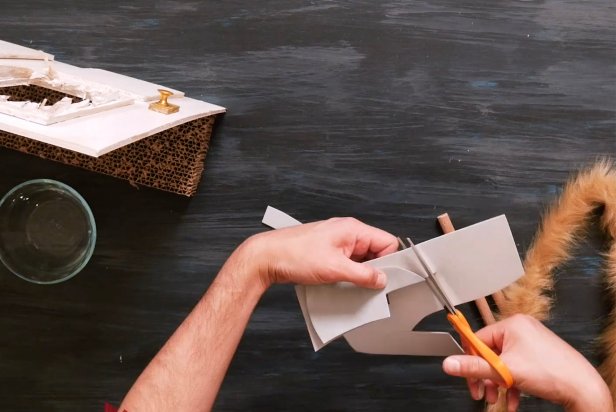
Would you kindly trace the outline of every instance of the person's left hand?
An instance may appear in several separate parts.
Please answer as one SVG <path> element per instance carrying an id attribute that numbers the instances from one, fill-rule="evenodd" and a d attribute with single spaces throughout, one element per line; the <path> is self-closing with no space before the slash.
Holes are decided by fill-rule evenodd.
<path id="1" fill-rule="evenodd" d="M 386 274 L 366 264 L 359 262 L 392 253 L 397 250 L 398 245 L 396 237 L 384 231 L 365 224 L 353 218 L 333 218 L 328 220 L 304 224 L 299 226 L 266 232 L 251 237 L 239 247 L 252 263 L 256 263 L 259 275 L 266 287 L 274 283 L 292 283 L 308 285 L 333 283 L 343 281 L 351 282 L 359 286 L 371 288 L 383 288 L 386 283 Z"/>

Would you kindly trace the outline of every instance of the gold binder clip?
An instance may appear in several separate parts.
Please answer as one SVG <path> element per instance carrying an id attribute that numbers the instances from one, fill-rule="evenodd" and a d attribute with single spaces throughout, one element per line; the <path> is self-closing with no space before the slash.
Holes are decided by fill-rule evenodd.
<path id="1" fill-rule="evenodd" d="M 162 89 L 158 89 L 160 95 L 160 99 L 158 102 L 154 102 L 149 105 L 149 109 L 158 112 L 165 114 L 170 114 L 178 112 L 180 108 L 178 105 L 171 104 L 167 101 L 169 97 L 173 95 L 173 93 L 167 90 Z"/>

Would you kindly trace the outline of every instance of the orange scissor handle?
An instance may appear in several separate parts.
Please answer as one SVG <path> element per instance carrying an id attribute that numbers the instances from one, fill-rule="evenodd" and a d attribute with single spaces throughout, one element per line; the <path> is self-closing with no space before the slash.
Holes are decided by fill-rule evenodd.
<path id="1" fill-rule="evenodd" d="M 509 388 L 513 386 L 513 376 L 505 364 L 495 352 L 491 349 L 482 341 L 478 338 L 472 330 L 469 323 L 461 312 L 456 309 L 456 315 L 449 313 L 447 318 L 451 324 L 466 344 L 471 355 L 479 356 L 486 360 L 490 365 L 498 374 L 504 383 L 505 387 Z"/>

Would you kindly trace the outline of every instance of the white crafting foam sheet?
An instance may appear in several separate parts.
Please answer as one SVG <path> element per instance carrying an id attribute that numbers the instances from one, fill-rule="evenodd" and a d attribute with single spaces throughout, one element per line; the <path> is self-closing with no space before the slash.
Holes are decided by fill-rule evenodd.
<path id="1" fill-rule="evenodd" d="M 314 348 L 318 350 L 336 338 L 344 336 L 353 349 L 359 352 L 376 354 L 444 356 L 462 352 L 461 348 L 448 332 L 418 332 L 412 330 L 423 318 L 444 308 L 425 281 L 425 272 L 411 248 L 366 262 L 384 271 L 388 278 L 387 286 L 381 290 L 364 289 L 345 282 L 330 285 L 296 286 L 297 295 Z M 523 275 L 523 269 L 506 217 L 502 215 L 416 245 L 436 274 L 437 279 L 455 306 L 490 294 L 502 289 Z M 262 223 L 274 228 L 294 226 L 302 223 L 274 208 L 268 206 Z"/>

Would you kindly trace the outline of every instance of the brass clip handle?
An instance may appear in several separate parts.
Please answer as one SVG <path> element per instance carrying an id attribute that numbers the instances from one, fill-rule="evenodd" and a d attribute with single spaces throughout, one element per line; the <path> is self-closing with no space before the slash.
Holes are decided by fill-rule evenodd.
<path id="1" fill-rule="evenodd" d="M 154 102 L 149 105 L 149 109 L 158 112 L 165 114 L 170 114 L 175 113 L 179 111 L 179 106 L 172 104 L 168 102 L 168 98 L 174 94 L 168 90 L 162 89 L 158 89 L 160 96 L 159 102 Z"/>

